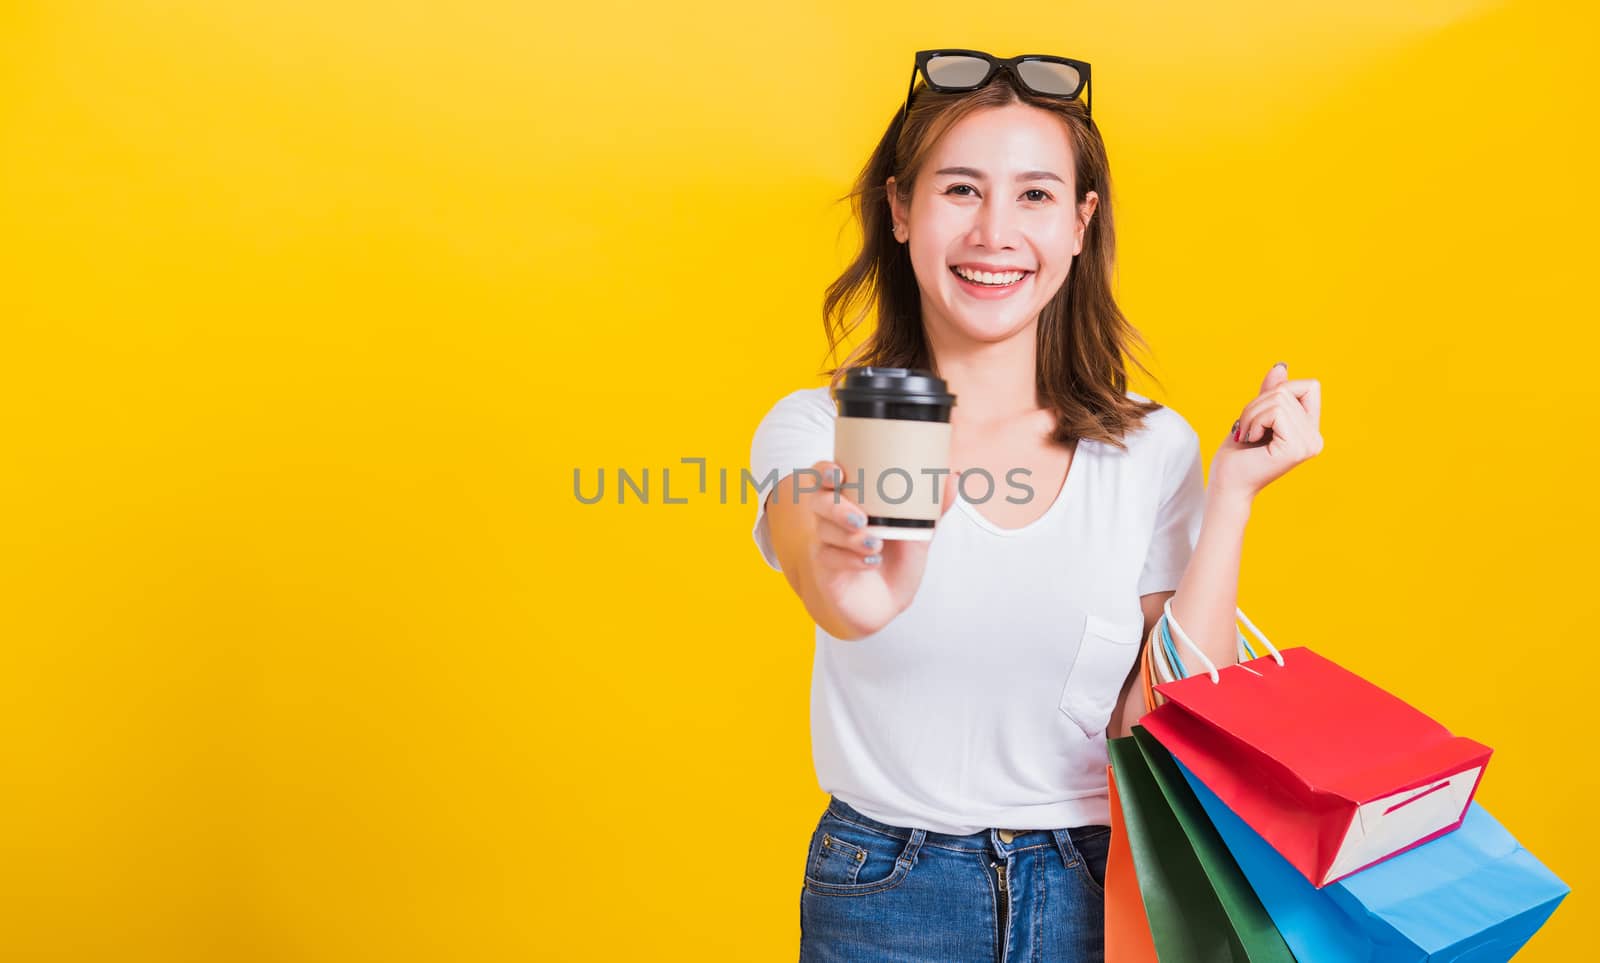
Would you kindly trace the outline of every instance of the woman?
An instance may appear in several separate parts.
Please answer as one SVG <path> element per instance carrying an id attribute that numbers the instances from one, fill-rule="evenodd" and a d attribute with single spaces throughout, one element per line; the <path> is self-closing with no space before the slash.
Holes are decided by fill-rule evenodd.
<path id="1" fill-rule="evenodd" d="M 810 840 L 800 906 L 804 960 L 1102 960 L 1104 871 L 1109 830 L 1106 737 L 1122 735 L 1147 709 L 1135 683 L 1135 661 L 1169 597 L 1174 618 L 1219 666 L 1236 662 L 1233 618 L 1242 540 L 1255 494 L 1321 448 L 1319 384 L 1274 364 L 1213 458 L 1205 487 L 1197 433 L 1180 414 L 1125 388 L 1124 347 L 1139 338 L 1111 297 L 1114 238 L 1106 149 L 1082 99 L 1089 65 L 1059 57 L 998 61 L 977 51 L 919 53 L 913 89 L 851 193 L 866 237 L 860 254 L 826 294 L 825 327 L 833 349 L 872 304 L 878 326 L 832 377 L 855 365 L 922 368 L 942 376 L 959 399 L 952 415 L 952 475 L 932 542 L 881 540 L 864 532 L 862 507 L 837 486 L 842 467 L 831 461 L 834 406 L 827 387 L 800 389 L 779 400 L 756 429 L 750 465 L 757 479 L 780 478 L 759 500 L 754 536 L 769 565 L 782 571 L 817 625 L 810 718 L 818 783 L 832 797 Z M 994 482 L 1021 468 L 1034 498 Z"/>

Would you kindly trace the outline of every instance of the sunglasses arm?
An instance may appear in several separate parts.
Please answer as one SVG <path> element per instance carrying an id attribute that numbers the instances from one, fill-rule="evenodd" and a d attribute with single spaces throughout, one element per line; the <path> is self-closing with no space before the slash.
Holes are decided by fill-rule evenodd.
<path id="1" fill-rule="evenodd" d="M 909 103 L 914 89 L 917 76 L 917 68 L 915 65 L 911 73 L 911 77 L 905 101 L 902 108 L 901 119 L 902 126 L 908 116 L 909 112 Z"/>

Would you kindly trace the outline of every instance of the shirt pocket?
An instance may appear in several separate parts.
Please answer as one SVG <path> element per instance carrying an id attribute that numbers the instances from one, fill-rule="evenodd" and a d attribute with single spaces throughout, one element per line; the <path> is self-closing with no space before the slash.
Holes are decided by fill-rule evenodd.
<path id="1" fill-rule="evenodd" d="M 1138 620 L 1115 619 L 1086 612 L 1080 645 L 1060 695 L 1059 709 L 1075 723 L 1087 738 L 1093 738 L 1105 731 L 1123 684 L 1136 661 L 1143 632 L 1142 615 Z"/>

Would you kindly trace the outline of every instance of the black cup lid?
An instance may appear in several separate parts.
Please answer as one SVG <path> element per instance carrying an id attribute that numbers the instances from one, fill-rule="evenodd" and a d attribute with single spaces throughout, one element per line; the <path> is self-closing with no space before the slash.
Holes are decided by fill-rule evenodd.
<path id="1" fill-rule="evenodd" d="M 954 406 L 957 396 L 948 392 L 946 382 L 930 372 L 919 369 L 865 366 L 849 369 L 842 383 L 830 392 L 837 401 L 886 401 L 904 404 L 923 404 L 939 406 Z"/>

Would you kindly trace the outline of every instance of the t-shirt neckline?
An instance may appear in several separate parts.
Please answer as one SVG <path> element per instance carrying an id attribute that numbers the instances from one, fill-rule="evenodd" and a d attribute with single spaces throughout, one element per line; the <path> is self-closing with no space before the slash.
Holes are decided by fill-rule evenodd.
<path id="1" fill-rule="evenodd" d="M 1021 527 L 1007 528 L 995 524 L 980 512 L 976 506 L 964 499 L 958 486 L 955 502 L 975 524 L 984 530 L 1003 537 L 1013 537 L 1023 535 L 1042 527 L 1063 510 L 1065 505 L 1079 497 L 1073 493 L 1076 486 L 1075 479 L 1079 474 L 1079 460 L 1092 446 L 1091 439 L 1079 438 L 1064 481 L 1054 500 L 1044 513 Z M 1001 497 L 998 486 L 994 497 Z"/>

